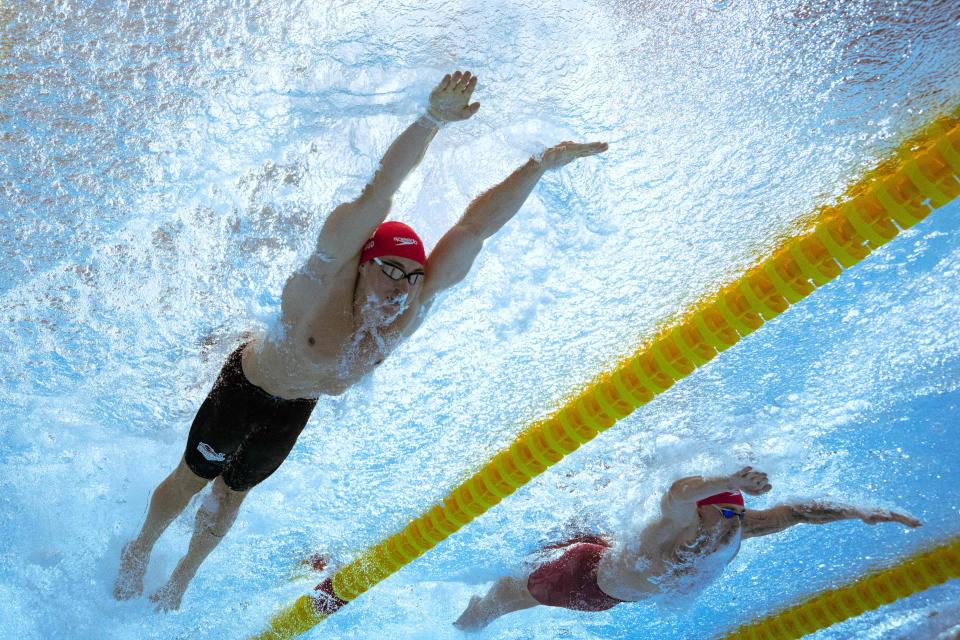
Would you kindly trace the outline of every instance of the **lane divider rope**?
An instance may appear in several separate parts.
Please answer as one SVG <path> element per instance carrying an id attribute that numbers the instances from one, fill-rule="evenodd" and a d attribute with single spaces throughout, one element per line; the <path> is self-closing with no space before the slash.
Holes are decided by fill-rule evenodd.
<path id="1" fill-rule="evenodd" d="M 935 586 L 960 577 L 960 537 L 954 537 L 936 548 L 918 553 L 889 568 L 873 572 L 843 586 L 821 592 L 795 605 L 739 628 L 725 636 L 722 640 L 794 640 Z"/>

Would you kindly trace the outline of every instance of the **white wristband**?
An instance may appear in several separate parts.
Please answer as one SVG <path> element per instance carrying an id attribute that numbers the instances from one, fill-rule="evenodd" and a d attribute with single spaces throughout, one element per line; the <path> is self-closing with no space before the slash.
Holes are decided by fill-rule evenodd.
<path id="1" fill-rule="evenodd" d="M 425 119 L 426 121 L 430 123 L 438 129 L 442 128 L 446 123 L 432 115 L 429 111 L 424 113 L 421 119 Z"/>

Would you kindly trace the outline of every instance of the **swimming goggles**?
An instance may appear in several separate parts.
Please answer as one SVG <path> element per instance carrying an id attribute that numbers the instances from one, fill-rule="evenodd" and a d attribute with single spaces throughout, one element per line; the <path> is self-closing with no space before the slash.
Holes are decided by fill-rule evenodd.
<path id="1" fill-rule="evenodd" d="M 416 285 L 423 277 L 425 273 L 421 270 L 415 271 L 408 274 L 398 267 L 384 262 L 377 258 L 371 259 L 379 266 L 383 273 L 393 280 L 398 281 L 403 279 L 407 279 L 410 285 Z"/>
<path id="2" fill-rule="evenodd" d="M 712 505 L 720 512 L 725 519 L 730 519 L 734 517 L 738 517 L 742 521 L 745 516 L 745 512 L 735 510 L 717 506 L 718 505 Z"/>

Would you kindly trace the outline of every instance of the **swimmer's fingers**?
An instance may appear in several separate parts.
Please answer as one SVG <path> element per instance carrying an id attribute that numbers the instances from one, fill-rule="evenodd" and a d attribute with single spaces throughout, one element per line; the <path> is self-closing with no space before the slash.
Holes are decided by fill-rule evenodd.
<path id="1" fill-rule="evenodd" d="M 582 143 L 576 143 L 568 141 L 561 144 L 566 145 L 567 151 L 573 154 L 574 158 L 579 158 L 591 156 L 606 151 L 608 147 L 607 143 L 602 142 Z"/>
<path id="2" fill-rule="evenodd" d="M 583 145 L 582 155 L 584 156 L 595 155 L 604 152 L 608 150 L 609 146 L 606 142 L 594 142 Z"/>
<path id="3" fill-rule="evenodd" d="M 741 491 L 749 495 L 761 495 L 767 493 L 772 490 L 772 485 L 764 479 L 763 480 L 754 482 L 744 483 L 741 487 Z"/>
<path id="4" fill-rule="evenodd" d="M 545 168 L 549 169 L 561 167 L 576 159 L 591 156 L 606 151 L 608 147 L 607 143 L 602 142 L 584 143 L 575 143 L 571 141 L 564 141 L 557 145 L 546 150 L 542 156 L 542 163 Z"/>
<path id="5" fill-rule="evenodd" d="M 450 78 L 450 82 L 441 88 L 447 90 L 464 94 L 469 91 L 472 92 L 475 87 L 478 79 L 469 71 L 462 72 L 458 69 Z"/>
<path id="6" fill-rule="evenodd" d="M 872 525 L 887 522 L 896 522 L 914 528 L 922 526 L 920 521 L 904 514 L 886 510 L 879 509 L 865 512 L 861 515 L 861 519 L 866 523 Z"/>
<path id="7" fill-rule="evenodd" d="M 479 103 L 470 104 L 470 98 L 477 85 L 477 77 L 468 71 L 464 72 L 457 70 L 451 75 L 446 75 L 431 93 L 429 99 L 430 106 L 428 111 L 433 118 L 441 122 L 449 122 L 467 119 L 476 113 L 479 108 Z"/>
<path id="8" fill-rule="evenodd" d="M 430 95 L 431 100 L 434 100 L 442 94 L 450 92 L 452 90 L 456 90 L 458 84 L 461 78 L 461 73 L 459 70 L 451 74 L 445 74 L 441 80 L 433 90 Z"/>
<path id="9" fill-rule="evenodd" d="M 912 528 L 917 528 L 923 525 L 920 520 L 906 516 L 901 516 L 901 518 L 897 521 L 903 524 Z"/>
<path id="10" fill-rule="evenodd" d="M 459 88 L 460 92 L 466 95 L 467 101 L 477 85 L 478 79 L 476 76 L 471 75 L 471 72 L 467 71 L 462 78 L 458 88 Z"/>
<path id="11" fill-rule="evenodd" d="M 738 472 L 734 476 L 742 491 L 750 495 L 758 495 L 769 492 L 772 488 L 768 476 L 765 472 L 757 470 L 753 470 L 752 467 L 746 467 Z"/>
<path id="12" fill-rule="evenodd" d="M 889 514 L 890 521 L 894 521 L 909 527 L 914 528 L 922 526 L 922 522 L 917 519 L 904 514 L 890 511 Z"/>
<path id="13" fill-rule="evenodd" d="M 732 477 L 735 479 L 742 479 L 746 478 L 751 471 L 753 467 L 747 466 L 734 473 Z"/>
<path id="14" fill-rule="evenodd" d="M 469 101 L 476 86 L 479 79 L 468 71 L 464 73 L 458 88 L 463 97 L 463 100 L 467 103 L 463 110 L 463 119 L 468 118 L 477 112 L 480 106 L 479 102 L 470 104 Z"/>

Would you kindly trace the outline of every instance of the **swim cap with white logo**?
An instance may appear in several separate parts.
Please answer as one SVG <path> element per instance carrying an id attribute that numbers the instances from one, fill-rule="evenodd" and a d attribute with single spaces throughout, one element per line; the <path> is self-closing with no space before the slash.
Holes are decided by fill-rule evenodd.
<path id="1" fill-rule="evenodd" d="M 421 265 L 425 264 L 426 259 L 422 241 L 412 228 L 402 222 L 390 221 L 381 224 L 364 246 L 360 258 L 361 264 L 382 256 L 394 256 L 406 258 L 414 261 Z"/>

